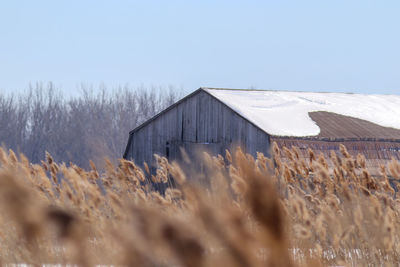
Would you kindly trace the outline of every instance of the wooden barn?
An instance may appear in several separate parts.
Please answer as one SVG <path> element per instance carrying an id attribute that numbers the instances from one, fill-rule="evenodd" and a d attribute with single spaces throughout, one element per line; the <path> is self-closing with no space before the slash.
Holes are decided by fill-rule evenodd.
<path id="1" fill-rule="evenodd" d="M 193 151 L 205 150 L 215 154 L 224 154 L 225 150 L 240 145 L 246 152 L 254 155 L 258 152 L 269 153 L 272 142 L 276 142 L 280 146 L 290 147 L 294 145 L 305 151 L 311 147 L 317 154 L 323 152 L 327 157 L 331 150 L 338 151 L 340 144 L 344 144 L 352 155 L 365 154 L 369 167 L 378 167 L 393 158 L 400 159 L 400 96 L 390 95 L 371 95 L 340 93 L 323 93 L 228 89 L 200 88 L 163 111 L 130 132 L 128 143 L 124 155 L 124 159 L 132 159 L 141 166 L 146 161 L 151 167 L 154 160 L 153 154 L 158 154 L 166 157 L 170 160 L 181 160 L 181 147 L 190 155 Z"/>

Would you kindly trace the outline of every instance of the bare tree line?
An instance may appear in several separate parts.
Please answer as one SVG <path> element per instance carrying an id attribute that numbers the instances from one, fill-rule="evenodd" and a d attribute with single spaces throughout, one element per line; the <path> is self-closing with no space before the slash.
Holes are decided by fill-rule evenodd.
<path id="1" fill-rule="evenodd" d="M 128 138 L 129 131 L 176 101 L 182 95 L 174 88 L 165 89 L 157 88 L 153 89 L 122 87 L 109 92 L 105 87 L 95 90 L 88 87 L 82 87 L 81 92 L 78 96 L 67 98 L 51 83 L 44 85 L 39 83 L 30 88 L 26 93 L 17 95 L 13 94 L 9 95 L 0 94 L 0 142 L 3 146 L 25 154 L 33 162 L 39 162 L 44 159 L 45 151 L 50 152 L 57 161 L 69 162 L 71 161 L 83 167 L 88 167 L 89 159 L 95 160 L 99 163 L 105 156 L 114 159 L 122 157 Z"/>

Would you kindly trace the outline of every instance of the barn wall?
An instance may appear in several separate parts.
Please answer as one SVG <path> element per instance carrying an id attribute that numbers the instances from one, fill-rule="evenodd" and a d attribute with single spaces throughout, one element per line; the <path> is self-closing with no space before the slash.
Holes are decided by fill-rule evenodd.
<path id="1" fill-rule="evenodd" d="M 317 140 L 310 140 L 298 138 L 289 138 L 271 137 L 272 142 L 276 141 L 279 147 L 284 147 L 284 146 L 289 148 L 295 146 L 299 148 L 306 155 L 308 154 L 307 150 L 310 148 L 314 150 L 324 154 L 328 158 L 331 151 L 339 151 L 340 144 L 343 144 L 352 156 L 357 156 L 357 154 L 362 154 L 368 159 L 375 159 L 390 160 L 393 158 L 400 161 L 400 141 L 390 141 L 368 140 L 341 140 L 337 141 L 335 140 L 331 141 Z"/>
<path id="2" fill-rule="evenodd" d="M 340 156 L 340 145 L 343 144 L 351 156 L 355 157 L 359 154 L 365 155 L 366 161 L 366 165 L 371 174 L 376 175 L 380 175 L 380 166 L 382 165 L 386 166 L 392 159 L 400 160 L 400 140 L 342 140 L 331 141 L 321 140 L 309 140 L 301 138 L 291 138 L 277 137 L 271 136 L 271 142 L 276 142 L 279 147 L 286 147 L 290 148 L 294 146 L 298 148 L 304 158 L 309 158 L 308 149 L 311 148 L 316 156 L 322 153 L 326 159 L 330 158 L 331 150 Z M 285 157 L 284 152 L 281 156 Z"/>
<path id="3" fill-rule="evenodd" d="M 130 144 L 129 148 L 125 157 L 133 160 L 141 166 L 144 162 L 153 163 L 153 154 L 156 153 L 165 156 L 168 154 L 169 159 L 179 159 L 180 155 L 179 147 L 184 147 L 189 153 L 196 148 L 203 148 L 215 154 L 219 153 L 223 154 L 225 149 L 229 149 L 238 144 L 242 145 L 246 152 L 255 155 L 257 150 L 268 154 L 269 146 L 269 138 L 267 134 L 240 116 L 225 105 L 204 91 L 200 91 L 180 103 L 132 133 Z"/>

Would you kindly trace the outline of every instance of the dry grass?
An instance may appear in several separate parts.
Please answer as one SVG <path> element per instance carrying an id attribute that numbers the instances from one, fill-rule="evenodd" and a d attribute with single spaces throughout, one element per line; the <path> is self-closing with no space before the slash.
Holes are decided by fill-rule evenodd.
<path id="1" fill-rule="evenodd" d="M 122 159 L 117 167 L 107 160 L 102 172 L 91 162 L 91 170 L 84 170 L 72 164 L 68 165 L 55 163 L 49 153 L 41 165 L 32 164 L 21 154 L 18 158 L 13 151 L 0 151 L 0 263 L 59 264 L 77 264 L 83 266 L 106 265 L 153 266 L 323 266 L 335 265 L 358 266 L 396 265 L 400 260 L 399 253 L 400 199 L 390 183 L 398 184 L 387 177 L 400 178 L 400 162 L 392 161 L 387 167 L 381 166 L 381 177 L 372 177 L 365 168 L 365 157 L 352 158 L 342 146 L 340 156 L 333 153 L 328 160 L 310 150 L 308 159 L 301 158 L 298 148 L 280 150 L 275 144 L 271 159 L 259 153 L 256 159 L 240 150 L 217 157 L 203 154 L 205 170 L 201 173 L 192 173 L 195 164 L 188 158 L 182 166 L 157 156 L 158 168 L 157 175 L 149 176 L 147 164 L 144 171 L 131 162 Z M 165 196 L 149 189 L 150 183 L 171 184 L 171 176 L 177 186 L 166 190 Z"/>

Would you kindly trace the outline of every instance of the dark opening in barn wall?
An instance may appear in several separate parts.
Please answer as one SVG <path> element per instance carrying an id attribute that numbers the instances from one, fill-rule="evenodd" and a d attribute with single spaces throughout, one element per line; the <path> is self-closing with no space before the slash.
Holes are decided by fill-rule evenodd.
<path id="1" fill-rule="evenodd" d="M 170 160 L 170 156 L 169 149 L 170 151 L 169 143 L 167 140 L 166 145 L 166 151 L 165 155 L 166 153 L 166 157 L 169 161 Z"/>

